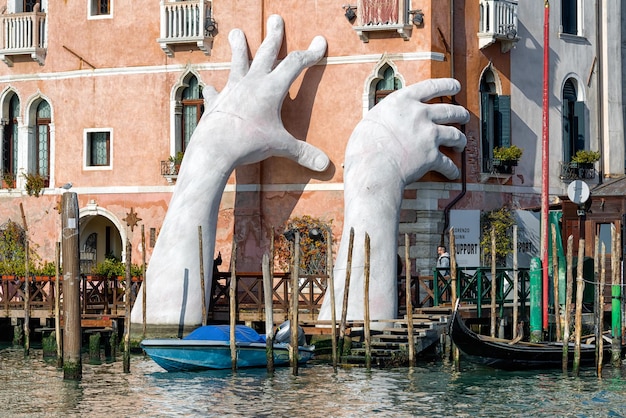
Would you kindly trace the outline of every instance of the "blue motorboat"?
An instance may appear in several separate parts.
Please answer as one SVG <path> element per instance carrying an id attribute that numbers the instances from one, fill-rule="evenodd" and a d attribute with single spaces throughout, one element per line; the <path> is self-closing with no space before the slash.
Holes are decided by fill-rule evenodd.
<path id="1" fill-rule="evenodd" d="M 182 339 L 145 339 L 140 344 L 143 349 L 156 363 L 169 372 L 184 371 L 193 371 L 213 369 L 232 369 L 230 342 L 230 325 L 206 325 L 198 328 Z M 252 328 L 242 325 L 236 325 L 235 332 L 235 340 L 237 359 L 236 368 L 266 367 L 267 363 L 265 336 L 259 334 Z M 289 333 L 289 323 L 280 326 L 273 347 L 274 366 L 281 366 L 289 365 L 289 345 L 285 338 Z M 298 364 L 304 364 L 313 358 L 315 346 L 307 346 L 304 334 L 299 326 Z"/>

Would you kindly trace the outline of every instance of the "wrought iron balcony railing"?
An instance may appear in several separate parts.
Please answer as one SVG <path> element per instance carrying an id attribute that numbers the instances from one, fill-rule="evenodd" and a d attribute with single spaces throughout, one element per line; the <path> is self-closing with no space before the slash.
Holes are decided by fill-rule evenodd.
<path id="1" fill-rule="evenodd" d="M 0 15 L 0 60 L 10 67 L 13 67 L 13 62 L 21 57 L 34 61 L 42 65 L 44 64 L 47 50 L 47 24 L 46 13 L 39 11 L 37 7 L 37 11 L 21 13 L 7 14 Z"/>
<path id="2" fill-rule="evenodd" d="M 484 48 L 492 44 L 497 41 L 501 41 L 501 48 L 502 52 L 506 52 L 510 50 L 518 40 L 518 22 L 517 20 L 518 0 L 480 0 L 480 20 L 478 36 L 480 49 Z"/>
<path id="3" fill-rule="evenodd" d="M 161 0 L 160 11 L 160 36 L 157 40 L 163 50 L 168 56 L 173 57 L 177 48 L 189 49 L 189 46 L 194 46 L 201 50 L 206 55 L 210 55 L 213 37 L 216 32 L 215 20 L 212 17 L 210 0 L 185 0 L 179 1 L 165 0 Z"/>
<path id="4" fill-rule="evenodd" d="M 593 163 L 561 162 L 560 177 L 563 180 L 574 180 L 595 179 L 595 169 Z"/>

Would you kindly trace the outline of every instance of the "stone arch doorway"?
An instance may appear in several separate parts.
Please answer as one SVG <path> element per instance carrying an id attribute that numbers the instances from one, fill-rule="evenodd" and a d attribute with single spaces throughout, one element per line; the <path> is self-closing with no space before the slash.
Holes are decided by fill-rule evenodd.
<path id="1" fill-rule="evenodd" d="M 109 256 L 121 261 L 125 261 L 126 256 L 124 243 L 127 239 L 125 231 L 121 223 L 115 215 L 106 209 L 99 207 L 94 203 L 91 203 L 85 208 L 80 209 L 79 220 L 79 233 L 80 263 L 81 273 L 88 274 L 95 265 L 102 262 Z"/>

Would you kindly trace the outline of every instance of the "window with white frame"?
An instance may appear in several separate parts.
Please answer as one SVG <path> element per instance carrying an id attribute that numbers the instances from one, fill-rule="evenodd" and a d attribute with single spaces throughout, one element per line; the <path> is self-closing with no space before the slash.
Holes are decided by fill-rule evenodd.
<path id="1" fill-rule="evenodd" d="M 93 19 L 100 18 L 107 18 L 112 16 L 113 10 L 113 0 L 88 0 L 88 16 Z"/>
<path id="2" fill-rule="evenodd" d="M 585 149 L 585 105 L 584 101 L 579 101 L 577 90 L 577 83 L 575 79 L 571 78 L 565 82 L 563 89 L 562 112 L 563 161 L 570 162 L 577 151 Z"/>
<path id="3" fill-rule="evenodd" d="M 108 129 L 94 129 L 85 131 L 85 138 L 84 155 L 85 159 L 84 164 L 86 169 L 104 169 L 112 167 L 112 130 Z"/>
<path id="4" fill-rule="evenodd" d="M 43 177 L 46 187 L 49 183 L 50 169 L 50 137 L 51 109 L 49 103 L 43 99 L 37 106 L 35 123 L 36 127 L 35 167 L 36 173 Z"/>
<path id="5" fill-rule="evenodd" d="M 202 87 L 197 77 L 190 73 L 184 78 L 183 85 L 177 93 L 176 114 L 176 136 L 175 151 L 184 153 L 189 143 L 191 137 L 204 111 L 204 99 L 202 93 Z"/>
<path id="6" fill-rule="evenodd" d="M 484 172 L 489 172 L 491 167 L 495 148 L 508 147 L 511 145 L 511 117 L 510 96 L 499 94 L 499 89 L 497 77 L 492 69 L 488 67 L 483 74 L 480 84 L 481 116 L 481 128 L 482 168 Z"/>
<path id="7" fill-rule="evenodd" d="M 36 4 L 39 3 L 39 11 L 47 11 L 47 6 L 48 0 L 9 0 L 7 3 L 7 13 L 15 13 L 34 12 Z"/>
<path id="8" fill-rule="evenodd" d="M 2 174 L 12 174 L 14 179 L 17 175 L 18 157 L 18 118 L 20 115 L 20 100 L 16 93 L 12 93 L 5 99 L 7 103 L 3 104 L 3 121 L 5 122 L 3 128 L 2 159 Z"/>
<path id="9" fill-rule="evenodd" d="M 580 16 L 579 4 L 579 0 L 561 0 L 561 21 L 562 33 L 567 34 L 575 35 L 579 35 L 581 31 L 580 30 L 579 18 Z"/>

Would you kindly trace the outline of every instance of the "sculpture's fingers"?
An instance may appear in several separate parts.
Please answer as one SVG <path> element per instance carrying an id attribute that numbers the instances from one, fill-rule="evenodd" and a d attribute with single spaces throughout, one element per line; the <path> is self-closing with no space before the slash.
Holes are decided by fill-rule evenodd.
<path id="1" fill-rule="evenodd" d="M 316 36 L 312 41 L 309 47 L 306 51 L 295 51 L 290 53 L 276 68 L 272 73 L 272 77 L 289 82 L 287 84 L 288 88 L 302 70 L 311 66 L 318 62 L 325 54 L 327 47 L 327 42 L 325 38 L 321 36 Z"/>
<path id="2" fill-rule="evenodd" d="M 446 96 L 451 96 L 457 94 L 461 89 L 460 83 L 456 80 L 451 78 L 440 78 L 438 79 L 429 79 L 406 87 L 402 89 L 398 90 L 398 94 L 402 95 L 407 98 L 425 102 L 437 97 Z"/>
<path id="3" fill-rule="evenodd" d="M 429 104 L 428 107 L 428 111 L 431 119 L 434 123 L 441 124 L 465 124 L 469 122 L 470 116 L 469 112 L 464 108 L 462 106 L 446 104 Z"/>
<path id="4" fill-rule="evenodd" d="M 434 166 L 438 168 L 434 170 L 440 173 L 446 177 L 451 180 L 457 179 L 460 175 L 460 171 L 458 168 L 450 158 L 439 152 L 438 156 L 437 161 Z"/>
<path id="5" fill-rule="evenodd" d="M 239 29 L 233 29 L 229 34 L 228 38 L 230 43 L 232 56 L 231 61 L 231 68 L 229 76 L 229 83 L 235 83 L 241 80 L 247 73 L 249 69 L 248 49 L 246 39 L 244 32 Z"/>
<path id="6" fill-rule="evenodd" d="M 278 140 L 279 146 L 274 146 L 272 154 L 275 156 L 285 157 L 297 162 L 301 165 L 315 171 L 322 172 L 328 168 L 330 161 L 327 155 L 322 151 L 314 146 L 299 140 L 294 137 L 285 130 L 280 138 L 273 137 Z"/>
<path id="7" fill-rule="evenodd" d="M 274 66 L 278 53 L 283 41 L 284 31 L 284 20 L 278 15 L 271 15 L 267 21 L 267 34 L 256 54 L 250 67 L 250 71 L 258 71 L 267 74 L 271 72 Z"/>
<path id="8" fill-rule="evenodd" d="M 452 147 L 455 151 L 462 152 L 466 145 L 467 141 L 466 136 L 458 129 L 452 126 L 436 126 L 437 134 L 437 146 L 442 145 L 448 147 Z"/>
<path id="9" fill-rule="evenodd" d="M 205 107 L 207 110 L 211 109 L 214 103 L 217 98 L 218 94 L 217 90 L 212 86 L 205 86 L 202 91 L 205 103 Z"/>

